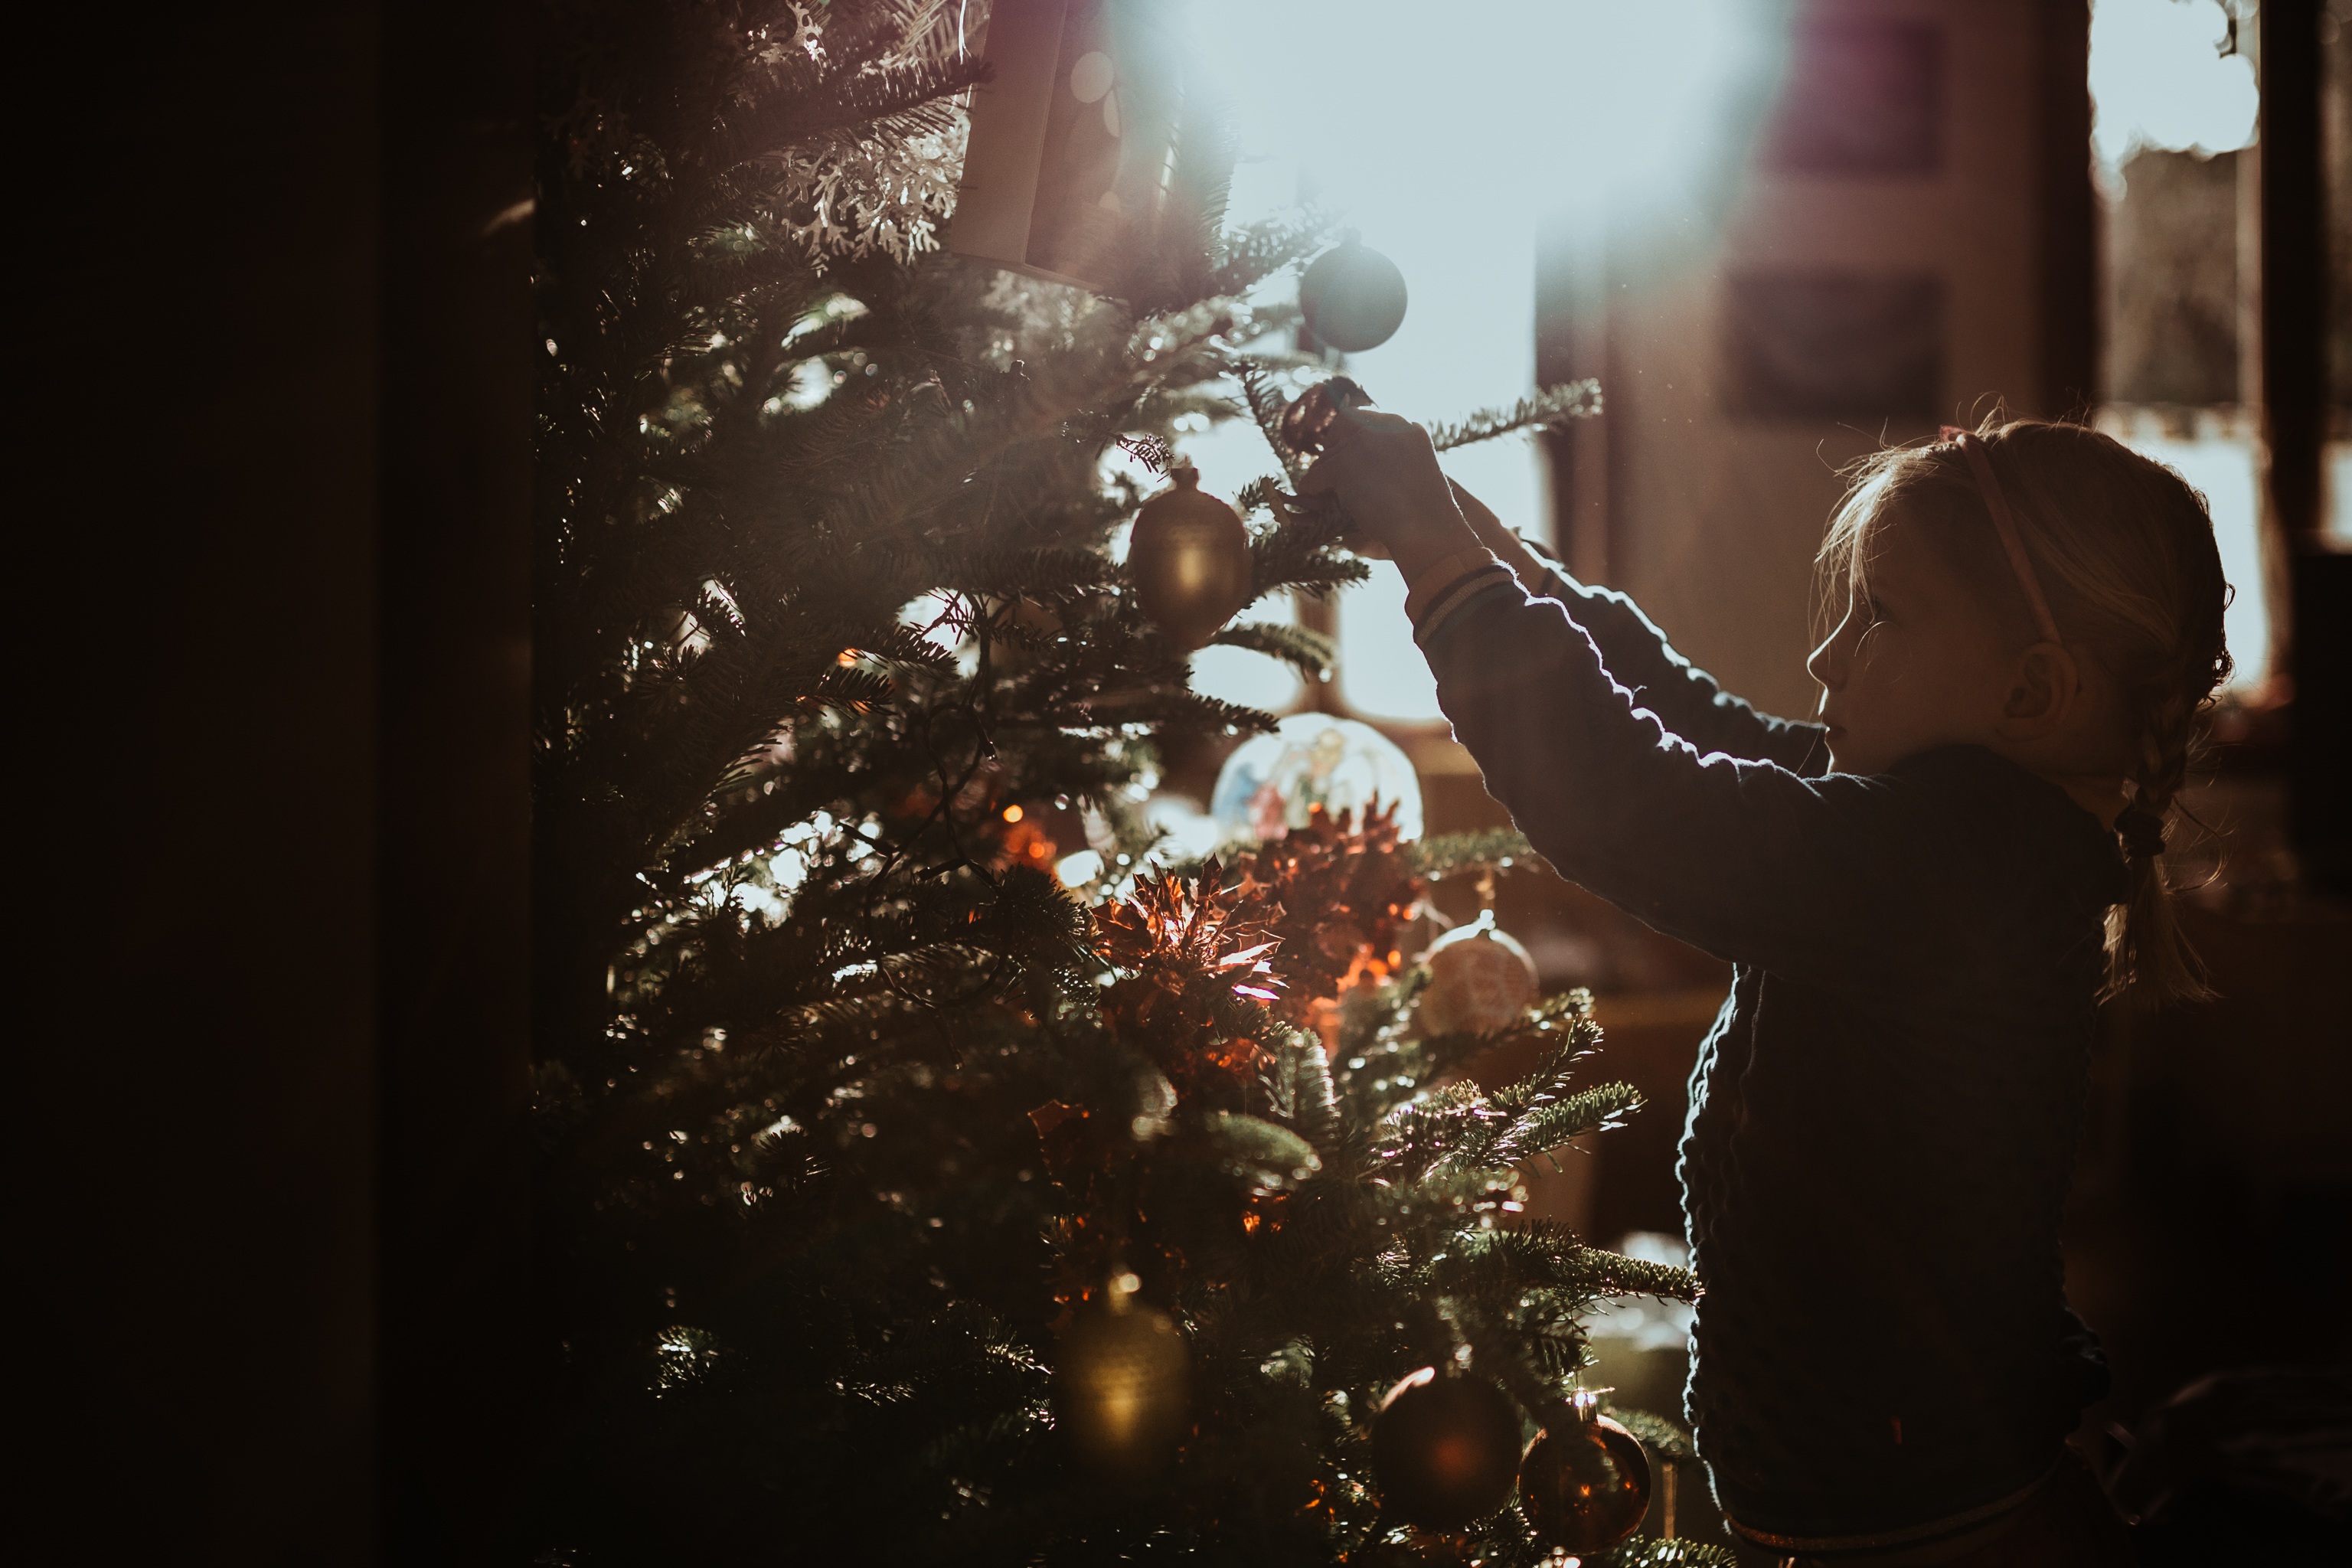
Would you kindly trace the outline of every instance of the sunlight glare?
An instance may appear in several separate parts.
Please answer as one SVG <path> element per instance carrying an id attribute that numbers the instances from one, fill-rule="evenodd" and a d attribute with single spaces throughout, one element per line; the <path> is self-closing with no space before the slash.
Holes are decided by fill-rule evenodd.
<path id="1" fill-rule="evenodd" d="M 2091 25 L 2090 76 L 2095 104 L 2095 142 L 2103 167 L 2111 176 L 2138 146 L 2212 153 L 2243 148 L 2253 142 L 2258 94 L 2251 62 L 2243 54 L 2221 55 L 2229 33 L 2229 18 L 2219 0 L 2095 0 Z"/>
<path id="2" fill-rule="evenodd" d="M 1427 424 L 1519 397 L 1534 384 L 1534 250 L 1539 223 L 1563 209 L 1609 223 L 1619 237 L 1687 223 L 1702 181 L 1732 150 L 1723 133 L 1743 82 L 1768 56 L 1775 7 L 1729 0 L 1654 0 L 1637 6 L 1591 0 L 1502 0 L 1442 10 L 1396 0 L 1193 0 L 1195 42 L 1235 105 L 1242 156 L 1228 212 L 1235 225 L 1273 215 L 1309 195 L 1402 268 L 1412 298 L 1404 325 L 1388 343 L 1346 362 L 1381 405 Z M 1342 679 L 1350 702 L 1368 714 L 1396 719 L 1436 718 L 1433 686 L 1410 640 L 1398 588 L 1352 591 L 1340 604 Z M 1530 441 L 1514 437 L 1449 457 L 1448 469 L 1523 531 L 1549 534 L 1538 460 Z M 1210 488 L 1226 495 L 1273 464 L 1245 424 L 1185 445 Z"/>

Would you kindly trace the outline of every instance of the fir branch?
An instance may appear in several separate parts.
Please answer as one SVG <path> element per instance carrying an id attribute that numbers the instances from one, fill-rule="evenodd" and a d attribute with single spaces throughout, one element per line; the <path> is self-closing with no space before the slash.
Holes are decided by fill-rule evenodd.
<path id="1" fill-rule="evenodd" d="M 1485 1097 L 1468 1084 L 1457 1084 L 1402 1105 L 1384 1121 L 1374 1142 L 1375 1157 L 1382 1163 L 1412 1173 L 1464 1173 L 1519 1164 L 1593 1131 L 1614 1126 L 1643 1100 L 1631 1084 L 1609 1084 L 1558 1098 L 1544 1095 L 1539 1102 L 1516 1112 Z"/>
<path id="2" fill-rule="evenodd" d="M 1308 1142 L 1296 1131 L 1256 1117 L 1221 1111 L 1214 1113 L 1202 1127 L 1202 1137 L 1215 1157 L 1227 1170 L 1265 1188 L 1287 1187 L 1312 1175 L 1321 1165 L 1321 1159 Z"/>
<path id="3" fill-rule="evenodd" d="M 1514 1228 L 1465 1232 L 1452 1239 L 1444 1257 L 1432 1263 L 1432 1283 L 1450 1294 L 1496 1300 L 1533 1289 L 1558 1291 L 1580 1303 L 1601 1296 L 1649 1295 L 1686 1301 L 1697 1294 L 1696 1279 L 1688 1270 L 1642 1261 L 1584 1245 L 1557 1222 L 1537 1218 Z"/>
<path id="4" fill-rule="evenodd" d="M 1345 1131 L 1328 1059 L 1320 1046 L 1301 1038 L 1283 1041 L 1270 1051 L 1268 1065 L 1259 1077 L 1279 1119 L 1309 1142 L 1320 1154 L 1329 1157 L 1339 1152 Z"/>
<path id="5" fill-rule="evenodd" d="M 1517 1164 L 1544 1154 L 1586 1134 L 1616 1127 L 1643 1102 L 1639 1091 L 1627 1083 L 1610 1083 L 1540 1103 L 1513 1117 L 1483 1145 L 1469 1142 L 1449 1157 L 1460 1163 Z"/>
<path id="6" fill-rule="evenodd" d="M 1242 295 L 1280 268 L 1303 260 L 1321 247 L 1336 222 L 1328 214 L 1305 207 L 1294 215 L 1286 215 L 1255 222 L 1228 238 L 1225 259 L 1213 277 L 1214 287 L 1219 294 Z"/>
<path id="7" fill-rule="evenodd" d="M 1035 546 L 983 547 L 962 557 L 954 574 L 961 584 L 983 594 L 1024 597 L 1049 607 L 1058 601 L 1074 601 L 1087 591 L 1111 585 L 1119 579 L 1116 568 L 1097 551 Z"/>
<path id="8" fill-rule="evenodd" d="M 1382 1205 L 1392 1225 L 1402 1225 L 1444 1243 L 1456 1237 L 1463 1221 L 1478 1215 L 1501 1216 L 1504 1204 L 1514 1201 L 1513 1194 L 1522 1191 L 1517 1172 L 1503 1169 L 1473 1171 L 1434 1170 L 1408 1182 L 1392 1182 Z M 1397 1173 L 1391 1170 L 1381 1174 L 1392 1178 Z M 1367 1168 L 1379 1173 L 1378 1164 Z"/>
<path id="9" fill-rule="evenodd" d="M 1278 390 L 1267 367 L 1255 359 L 1237 357 L 1231 362 L 1231 373 L 1243 388 L 1245 404 L 1268 447 L 1280 462 L 1293 489 L 1305 474 L 1305 463 L 1281 440 L 1282 419 L 1288 407 L 1288 399 Z"/>
<path id="10" fill-rule="evenodd" d="M 1133 688 L 1080 696 L 1043 705 L 1031 716 L 1014 715 L 1004 720 L 1007 727 L 1089 731 L 1133 725 L 1199 733 L 1260 733 L 1271 731 L 1277 721 L 1271 713 L 1179 687 L 1175 688 Z"/>
<path id="11" fill-rule="evenodd" d="M 1646 1411 L 1622 1407 L 1612 1404 L 1607 1406 L 1607 1414 L 1621 1423 L 1651 1452 L 1672 1459 L 1692 1459 L 1696 1456 L 1691 1434 L 1673 1422 Z"/>
<path id="12" fill-rule="evenodd" d="M 818 706 L 842 707 L 861 712 L 888 701 L 895 689 L 887 673 L 858 664 L 837 665 L 826 671 L 805 696 L 805 700 Z"/>
<path id="13" fill-rule="evenodd" d="M 1532 1036 L 1546 1042 L 1546 1049 L 1538 1065 L 1517 1080 L 1495 1089 L 1492 1099 L 1498 1108 L 1516 1116 L 1553 1101 L 1565 1086 L 1573 1066 L 1593 1054 L 1601 1040 L 1601 1029 L 1592 1018 L 1590 991 L 1580 988 L 1548 997 L 1528 1011 L 1523 1023 L 1500 1033 L 1507 1039 L 1524 1039 Z"/>
<path id="14" fill-rule="evenodd" d="M 1328 679 L 1337 656 L 1336 645 L 1329 636 L 1293 623 L 1254 622 L 1227 627 L 1211 638 L 1211 645 L 1243 648 L 1265 654 L 1292 665 L 1311 681 Z"/>
<path id="15" fill-rule="evenodd" d="M 856 651 L 862 657 L 888 666 L 900 674 L 922 671 L 936 675 L 950 675 L 958 668 L 954 652 L 939 646 L 924 635 L 924 628 L 896 623 L 866 638 Z"/>
<path id="16" fill-rule="evenodd" d="M 1696 1277 L 1688 1269 L 1637 1259 L 1598 1248 L 1580 1246 L 1566 1259 L 1588 1292 L 1614 1296 L 1650 1295 L 1687 1302 L 1696 1300 L 1700 1293 Z"/>
<path id="17" fill-rule="evenodd" d="M 714 166 L 730 171 L 790 146 L 837 132 L 860 131 L 869 134 L 902 136 L 943 132 L 951 122 L 951 110 L 940 102 L 989 79 L 986 64 L 976 57 L 961 61 L 950 60 L 831 72 L 810 90 L 794 86 L 776 92 L 726 125 L 715 139 L 709 156 Z"/>
<path id="18" fill-rule="evenodd" d="M 1480 410 L 1459 421 L 1439 424 L 1429 432 L 1433 447 L 1442 452 L 1524 430 L 1544 427 L 1572 418 L 1595 416 L 1603 410 L 1600 383 L 1591 378 L 1544 390 L 1522 399 L 1509 408 Z"/>
<path id="19" fill-rule="evenodd" d="M 1329 515 L 1304 517 L 1255 535 L 1251 548 L 1254 594 L 1258 596 L 1287 586 L 1324 596 L 1336 588 L 1368 580 L 1371 570 L 1364 561 L 1336 547 L 1338 526 Z"/>
<path id="20" fill-rule="evenodd" d="M 1465 1150 L 1464 1158 L 1475 1158 L 1481 1163 L 1520 1164 L 1545 1160 L 1557 1171 L 1559 1167 L 1555 1152 L 1580 1137 L 1600 1129 L 1622 1124 L 1607 1115 L 1597 1115 L 1582 1095 L 1573 1099 L 1544 1104 L 1513 1119 L 1510 1126 L 1474 1156 Z M 1631 1103 L 1638 1108 L 1638 1097 Z"/>
<path id="21" fill-rule="evenodd" d="M 1244 483 L 1236 493 L 1234 506 L 1245 518 L 1260 510 L 1274 510 L 1289 499 L 1283 481 L 1270 477 L 1259 477 Z"/>
<path id="22" fill-rule="evenodd" d="M 1514 829 L 1488 829 L 1428 837 L 1403 848 L 1414 874 L 1434 880 L 1471 868 L 1510 868 L 1515 862 L 1525 861 L 1537 866 L 1543 864 L 1523 835 Z"/>
<path id="23" fill-rule="evenodd" d="M 1596 1568 L 1738 1568 L 1738 1555 L 1730 1548 L 1686 1539 L 1665 1540 L 1638 1536 L 1585 1559 Z"/>
<path id="24" fill-rule="evenodd" d="M 1453 1238 L 1444 1255 L 1432 1262 L 1432 1285 L 1447 1294 L 1467 1298 L 1507 1299 L 1532 1289 L 1562 1290 L 1580 1296 L 1591 1294 L 1578 1289 L 1582 1279 L 1570 1260 L 1580 1247 L 1557 1228 L 1539 1224 L 1524 1228 L 1469 1231 Z"/>
<path id="25" fill-rule="evenodd" d="M 1509 1118 L 1491 1106 L 1473 1085 L 1456 1084 L 1409 1100 L 1390 1112 L 1376 1133 L 1370 1151 L 1375 1164 L 1408 1180 L 1430 1173 L 1462 1173 L 1484 1168 L 1468 1153 L 1473 1146 L 1490 1144 L 1509 1123 Z"/>
<path id="26" fill-rule="evenodd" d="M 1426 1036 L 1421 1047 L 1429 1069 L 1445 1072 L 1499 1046 L 1549 1037 L 1553 1041 L 1541 1064 L 1523 1079 L 1496 1090 L 1492 1100 L 1505 1113 L 1515 1117 L 1539 1104 L 1547 1104 L 1558 1089 L 1570 1062 L 1598 1046 L 1601 1033 L 1591 1017 L 1591 994 L 1581 988 L 1543 999 L 1513 1021 L 1493 1030 Z"/>

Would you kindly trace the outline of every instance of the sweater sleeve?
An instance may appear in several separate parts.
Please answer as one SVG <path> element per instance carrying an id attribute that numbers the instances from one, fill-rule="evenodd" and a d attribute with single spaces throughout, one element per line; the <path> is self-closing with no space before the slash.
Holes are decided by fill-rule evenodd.
<path id="1" fill-rule="evenodd" d="M 1933 919 L 1934 869 L 1920 863 L 1937 833 L 1923 820 L 1919 794 L 1898 777 L 1807 776 L 1777 763 L 1707 749 L 1670 730 L 1656 709 L 1613 675 L 1594 636 L 1554 600 L 1531 598 L 1516 584 L 1498 581 L 1429 620 L 1421 635 L 1444 713 L 1519 828 L 1560 873 L 1662 931 L 1728 960 L 1772 968 L 1816 984 L 1899 984 L 1920 950 L 1919 923 Z M 1763 721 L 1740 704 L 1729 722 L 1760 734 Z M 1673 689 L 1680 699 L 1714 686 L 1699 677 Z M 1645 672 L 1673 668 L 1660 653 Z"/>
<path id="2" fill-rule="evenodd" d="M 1612 678 L 1633 693 L 1636 702 L 1657 715 L 1667 730 L 1687 741 L 1702 753 L 1720 752 L 1738 757 L 1774 762 L 1799 773 L 1816 776 L 1828 771 L 1823 727 L 1762 714 L 1744 700 L 1724 691 L 1717 682 L 1671 647 L 1663 632 L 1624 595 L 1580 584 L 1554 571 L 1545 581 L 1543 595 L 1558 599 L 1595 644 Z"/>

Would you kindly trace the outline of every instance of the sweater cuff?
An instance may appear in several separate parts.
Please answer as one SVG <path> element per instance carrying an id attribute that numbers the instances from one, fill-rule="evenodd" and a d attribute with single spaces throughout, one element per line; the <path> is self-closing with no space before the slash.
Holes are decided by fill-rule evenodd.
<path id="1" fill-rule="evenodd" d="M 1418 573 L 1409 584 L 1405 605 L 1408 618 L 1418 624 L 1432 603 L 1469 574 L 1500 563 L 1496 556 L 1483 545 L 1460 550 L 1440 558 Z"/>
<path id="2" fill-rule="evenodd" d="M 1416 607 L 1409 595 L 1408 609 L 1412 617 L 1415 641 L 1426 647 L 1431 637 L 1464 605 L 1487 590 L 1513 584 L 1517 580 L 1507 567 L 1489 557 L 1486 564 L 1470 566 L 1469 570 L 1442 574 L 1433 571 L 1425 574 L 1421 582 L 1434 590 L 1423 597 Z"/>

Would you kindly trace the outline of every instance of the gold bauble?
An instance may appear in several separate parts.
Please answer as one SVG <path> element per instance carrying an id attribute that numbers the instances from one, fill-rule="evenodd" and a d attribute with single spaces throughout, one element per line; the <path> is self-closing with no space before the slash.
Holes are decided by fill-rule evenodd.
<path id="1" fill-rule="evenodd" d="M 1099 1476 L 1119 1481 L 1142 1480 L 1166 1466 L 1185 1429 L 1188 1412 L 1187 1351 L 1183 1334 L 1166 1314 L 1131 1300 L 1132 1276 L 1114 1281 L 1099 1301 L 1079 1311 L 1061 1342 L 1054 1394 L 1056 1424 L 1081 1465 Z"/>
<path id="2" fill-rule="evenodd" d="M 1400 1382 L 1385 1398 L 1371 1430 L 1373 1469 L 1385 1517 L 1430 1529 L 1459 1529 L 1500 1510 L 1507 1502 L 1518 1468 L 1520 1426 L 1517 1408 L 1499 1388 L 1484 1379 L 1423 1369 Z"/>
<path id="3" fill-rule="evenodd" d="M 1171 473 L 1175 487 L 1143 505 L 1132 529 L 1127 570 L 1143 610 L 1174 643 L 1188 650 L 1202 646 L 1252 599 L 1253 577 L 1247 530 L 1231 505 L 1198 489 L 1198 470 L 1183 466 Z"/>
<path id="4" fill-rule="evenodd" d="M 1578 1555 L 1597 1552 L 1631 1536 L 1645 1517 L 1652 1487 L 1651 1467 L 1640 1444 L 1625 1427 L 1582 1401 L 1562 1410 L 1529 1447 L 1519 1468 L 1519 1506 L 1538 1541 Z"/>
<path id="5" fill-rule="evenodd" d="M 1458 927 L 1437 940 L 1423 957 L 1432 978 L 1418 998 L 1418 1022 L 1424 1036 L 1489 1032 L 1517 1023 L 1537 997 L 1539 984 L 1534 963 L 1523 945 L 1496 927 L 1489 910 L 1472 925 Z"/>

